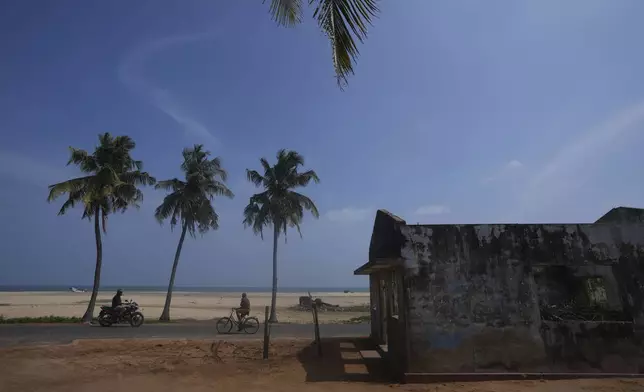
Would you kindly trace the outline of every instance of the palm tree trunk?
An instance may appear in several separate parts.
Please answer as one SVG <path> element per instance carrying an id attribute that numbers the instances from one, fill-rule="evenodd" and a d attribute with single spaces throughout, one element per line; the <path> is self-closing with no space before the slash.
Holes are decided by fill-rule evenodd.
<path id="1" fill-rule="evenodd" d="M 102 264 L 102 243 L 101 238 L 99 216 L 100 211 L 98 208 L 95 213 L 94 219 L 96 247 L 96 262 L 92 292 L 88 307 L 82 319 L 83 322 L 91 322 L 92 320 L 97 296 L 100 284 L 100 279 Z"/>
<path id="2" fill-rule="evenodd" d="M 274 230 L 273 253 L 273 275 L 272 286 L 271 309 L 269 322 L 274 323 L 278 322 L 276 314 L 276 306 L 277 284 L 277 247 L 279 232 L 279 225 L 274 222 Z"/>
<path id="3" fill-rule="evenodd" d="M 176 251 L 169 284 L 165 303 L 164 308 L 160 317 L 159 321 L 170 321 L 170 308 L 174 283 L 178 264 L 181 252 L 187 229 L 187 225 L 188 224 L 184 223 L 181 234 L 179 243 Z"/>

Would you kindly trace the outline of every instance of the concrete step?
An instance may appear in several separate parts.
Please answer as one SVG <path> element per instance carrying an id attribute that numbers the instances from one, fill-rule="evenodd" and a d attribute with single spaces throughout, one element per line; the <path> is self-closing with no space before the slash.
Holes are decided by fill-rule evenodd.
<path id="1" fill-rule="evenodd" d="M 364 360 L 378 360 L 382 359 L 381 355 L 378 350 L 362 350 L 361 349 L 360 354 Z"/>

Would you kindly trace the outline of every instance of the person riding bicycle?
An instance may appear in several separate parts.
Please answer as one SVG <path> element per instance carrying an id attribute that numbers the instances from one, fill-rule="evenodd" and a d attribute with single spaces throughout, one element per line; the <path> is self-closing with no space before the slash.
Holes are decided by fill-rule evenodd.
<path id="1" fill-rule="evenodd" d="M 239 321 L 239 326 L 238 328 L 241 332 L 242 323 L 242 319 L 250 314 L 250 302 L 248 298 L 246 293 L 242 293 L 240 305 L 240 307 L 236 309 L 236 311 L 237 317 Z"/>
<path id="2" fill-rule="evenodd" d="M 123 293 L 122 289 L 118 289 L 115 296 L 113 297 L 112 302 L 112 307 L 114 314 L 118 317 L 120 316 L 124 309 L 124 308 L 121 297 Z"/>

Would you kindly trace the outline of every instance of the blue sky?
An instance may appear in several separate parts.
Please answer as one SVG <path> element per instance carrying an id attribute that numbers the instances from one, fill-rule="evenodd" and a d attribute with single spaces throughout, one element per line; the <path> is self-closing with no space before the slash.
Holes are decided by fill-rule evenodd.
<path id="1" fill-rule="evenodd" d="M 306 164 L 317 171 L 322 181 L 306 190 L 321 210 L 320 220 L 305 219 L 302 240 L 295 232 L 278 245 L 280 286 L 367 286 L 366 278 L 352 276 L 353 269 L 366 261 L 375 210 L 383 207 L 413 223 L 559 222 L 591 222 L 615 205 L 644 206 L 643 156 L 644 128 L 644 24 L 644 2 L 583 0 L 499 1 L 438 1 L 416 0 L 382 2 L 380 18 L 375 21 L 347 90 L 341 93 L 334 82 L 328 44 L 307 11 L 305 23 L 294 29 L 277 28 L 261 1 L 231 2 L 144 0 L 134 2 L 62 0 L 45 2 L 11 0 L 0 3 L 0 129 L 2 140 L 0 147 L 0 284 L 91 284 L 95 254 L 92 226 L 76 210 L 63 217 L 56 216 L 60 203 L 46 204 L 47 185 L 74 176 L 75 170 L 66 166 L 69 145 L 92 150 L 98 133 L 128 134 L 138 143 L 134 153 L 159 180 L 178 176 L 182 148 L 200 142 L 223 159 L 235 200 L 217 200 L 221 229 L 185 243 L 176 283 L 182 285 L 270 286 L 272 240 L 262 240 L 243 228 L 241 212 L 254 188 L 245 182 L 244 168 L 258 168 L 260 156 L 273 159 L 278 148 L 296 149 L 306 157 Z M 166 284 L 179 234 L 155 223 L 153 211 L 164 195 L 149 189 L 141 209 L 110 217 L 104 243 L 104 285 Z"/>

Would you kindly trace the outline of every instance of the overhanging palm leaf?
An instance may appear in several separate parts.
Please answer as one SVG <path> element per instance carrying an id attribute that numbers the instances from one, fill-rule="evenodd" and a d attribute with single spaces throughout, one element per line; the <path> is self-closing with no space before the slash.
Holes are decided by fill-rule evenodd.
<path id="1" fill-rule="evenodd" d="M 366 39 L 368 27 L 379 11 L 376 0 L 308 0 L 310 6 L 315 6 L 313 17 L 316 18 L 319 26 L 329 39 L 332 49 L 332 59 L 338 85 L 342 88 L 347 84 L 349 75 L 354 74 L 353 64 L 359 55 L 356 39 L 362 43 Z M 276 23 L 289 27 L 301 22 L 302 6 L 302 0 L 272 0 L 269 9 Z"/>
<path id="2" fill-rule="evenodd" d="M 315 218 L 319 218 L 319 213 L 313 201 L 304 195 L 293 190 L 307 185 L 312 181 L 319 183 L 319 178 L 313 170 L 308 170 L 302 173 L 298 172 L 299 168 L 304 165 L 304 158 L 295 151 L 280 150 L 277 154 L 277 163 L 272 167 L 265 158 L 260 159 L 260 163 L 263 169 L 263 175 L 257 171 L 247 169 L 247 179 L 256 186 L 263 188 L 263 192 L 251 196 L 248 203 L 243 212 L 244 218 L 243 222 L 245 226 L 250 228 L 263 239 L 263 229 L 272 225 L 274 234 L 273 267 L 273 289 L 271 303 L 271 321 L 276 322 L 275 308 L 276 304 L 277 282 L 277 239 L 282 233 L 286 237 L 287 227 L 296 228 L 301 237 L 300 227 L 305 211 L 309 211 Z"/>
<path id="3" fill-rule="evenodd" d="M 272 14 L 273 18 L 278 24 L 290 27 L 300 23 L 301 22 L 302 2 L 301 0 L 271 0 L 270 9 L 270 13 Z"/>
<path id="4" fill-rule="evenodd" d="M 160 320 L 168 321 L 175 276 L 181 251 L 186 233 L 195 238 L 197 232 L 203 234 L 210 230 L 218 229 L 218 216 L 212 204 L 214 196 L 225 196 L 230 198 L 234 196 L 224 183 L 227 178 L 227 173 L 221 166 L 221 160 L 217 157 L 209 159 L 210 152 L 204 150 L 202 145 L 196 145 L 192 148 L 183 149 L 183 161 L 181 168 L 185 175 L 185 180 L 180 180 L 176 178 L 158 182 L 156 188 L 170 192 L 156 209 L 155 214 L 156 219 L 161 223 L 168 218 L 172 229 L 180 222 L 182 231 L 178 246 L 176 251 L 165 304 Z"/>

